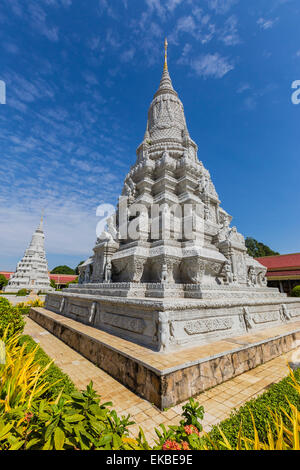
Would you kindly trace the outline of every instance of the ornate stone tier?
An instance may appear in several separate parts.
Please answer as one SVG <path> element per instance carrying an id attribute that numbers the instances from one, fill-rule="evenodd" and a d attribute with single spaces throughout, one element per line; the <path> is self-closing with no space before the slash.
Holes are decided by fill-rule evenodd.
<path id="1" fill-rule="evenodd" d="M 156 298 L 185 298 L 225 300 L 242 299 L 264 299 L 277 298 L 282 300 L 286 295 L 279 292 L 277 288 L 263 288 L 259 287 L 243 288 L 240 286 L 225 285 L 212 287 L 211 285 L 169 283 L 145 283 L 123 282 L 117 283 L 89 283 L 71 287 L 65 292 L 77 294 L 83 294 L 118 297 L 139 298 L 147 297 Z"/>
<path id="2" fill-rule="evenodd" d="M 210 343 L 219 339 L 257 331 L 263 328 L 280 325 L 300 318 L 300 300 L 279 296 L 257 299 L 256 295 L 240 298 L 220 299 L 181 299 L 177 297 L 176 300 L 141 299 L 113 297 L 106 295 L 84 294 L 66 291 L 62 293 L 52 293 L 47 295 L 45 307 L 55 312 L 138 344 L 141 344 L 156 351 L 165 352 Z"/>

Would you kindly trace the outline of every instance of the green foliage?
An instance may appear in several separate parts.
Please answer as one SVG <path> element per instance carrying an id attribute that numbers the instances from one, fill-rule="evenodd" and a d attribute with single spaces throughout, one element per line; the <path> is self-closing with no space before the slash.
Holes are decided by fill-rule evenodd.
<path id="1" fill-rule="evenodd" d="M 182 408 L 183 411 L 182 416 L 184 419 L 179 423 L 182 425 L 191 425 L 195 426 L 198 430 L 200 433 L 202 430 L 202 426 L 199 420 L 203 420 L 204 414 L 204 410 L 203 406 L 202 406 L 192 398 L 189 399 L 189 400 Z"/>
<path id="2" fill-rule="evenodd" d="M 16 292 L 5 292 L 5 294 L 4 292 L 5 296 L 14 296 L 18 293 Z"/>
<path id="3" fill-rule="evenodd" d="M 14 307 L 22 316 L 26 315 L 30 315 L 29 314 L 31 307 L 31 306 L 23 302 Z"/>
<path id="4" fill-rule="evenodd" d="M 259 438 L 262 442 L 267 442 L 268 426 L 270 424 L 271 431 L 275 434 L 275 426 L 272 418 L 272 414 L 271 410 L 285 410 L 287 412 L 289 409 L 289 402 L 300 411 L 300 395 L 292 385 L 290 377 L 288 376 L 278 383 L 271 386 L 268 391 L 257 398 L 249 401 L 238 410 L 233 412 L 230 417 L 222 422 L 218 426 L 214 426 L 209 434 L 210 439 L 216 444 L 222 439 L 220 430 L 222 431 L 232 446 L 236 447 L 238 439 L 238 430 L 242 424 L 243 433 L 246 438 L 254 439 L 253 420 L 254 419 Z M 289 425 L 289 420 L 283 411 L 281 413 L 284 424 Z M 300 368 L 294 374 L 296 380 L 300 383 Z"/>
<path id="5" fill-rule="evenodd" d="M 249 255 L 255 258 L 262 257 L 266 256 L 279 255 L 279 253 L 274 251 L 267 246 L 251 237 L 247 237 L 245 241 L 246 247 L 247 247 L 247 251 Z"/>
<path id="6" fill-rule="evenodd" d="M 56 289 L 56 284 L 54 279 L 51 279 L 50 282 L 51 287 L 55 289 Z"/>
<path id="7" fill-rule="evenodd" d="M 83 392 L 75 391 L 69 395 L 61 393 L 53 403 L 43 399 L 33 402 L 31 409 L 18 408 L 4 414 L 0 423 L 0 449 L 5 450 L 9 449 L 40 450 L 90 450 L 95 449 L 112 450 L 131 449 L 130 441 L 137 442 L 126 437 L 128 433 L 128 426 L 134 423 L 129 421 L 129 417 L 118 417 L 115 411 L 111 411 L 108 407 L 111 403 L 100 404 L 100 398 L 94 390 L 91 382 Z"/>
<path id="8" fill-rule="evenodd" d="M 5 287 L 7 285 L 8 281 L 3 274 L 0 274 L 0 290 L 4 289 L 2 288 Z"/>
<path id="9" fill-rule="evenodd" d="M 291 294 L 292 297 L 300 297 L 300 285 L 299 285 L 297 286 L 296 286 L 292 289 Z"/>
<path id="10" fill-rule="evenodd" d="M 51 272 L 51 274 L 58 274 L 75 275 L 75 270 L 74 270 L 68 266 L 64 265 L 60 266 L 58 266 L 54 268 Z"/>
<path id="11" fill-rule="evenodd" d="M 47 377 L 47 382 L 52 384 L 51 391 L 47 391 L 43 396 L 43 398 L 57 397 L 63 388 L 65 393 L 70 393 L 76 390 L 75 386 L 67 374 L 63 373 L 59 367 L 57 367 L 53 362 L 48 369 L 46 373 Z M 45 353 L 40 346 L 35 353 L 35 361 L 44 369 L 51 361 L 50 357 Z M 31 337 L 27 335 L 23 335 L 20 339 L 20 343 L 22 346 L 26 342 L 26 353 L 32 351 L 36 348 L 37 344 Z"/>
<path id="12" fill-rule="evenodd" d="M 9 300 L 4 297 L 0 297 L 0 315 L 3 310 L 3 309 L 7 308 L 12 307 L 12 305 L 9 301 Z"/>
<path id="13" fill-rule="evenodd" d="M 75 269 L 75 274 L 78 275 L 79 275 L 79 268 L 78 270 L 79 266 L 81 266 L 84 262 L 85 261 L 81 261 L 77 266 Z"/>
<path id="14" fill-rule="evenodd" d="M 17 293 L 16 295 L 19 296 L 27 296 L 29 294 L 29 290 L 25 289 L 20 289 Z"/>
<path id="15" fill-rule="evenodd" d="M 182 407 L 182 419 L 179 426 L 169 426 L 168 429 L 162 424 L 160 425 L 160 429 L 154 429 L 158 438 L 155 449 L 172 450 L 196 450 L 201 448 L 202 444 L 202 439 L 199 434 L 202 430 L 202 426 L 200 422 L 203 418 L 204 414 L 204 408 L 191 397 L 188 402 Z M 138 440 L 141 445 L 143 444 L 141 432 Z"/>
<path id="16" fill-rule="evenodd" d="M 100 398 L 94 389 L 91 382 L 83 392 L 78 391 L 67 376 L 58 369 L 40 347 L 28 336 L 15 335 L 9 339 L 5 335 L 4 340 L 7 347 L 7 362 L 0 367 L 0 375 L 4 373 L 5 381 L 0 383 L 0 450 L 85 450 L 94 449 L 117 450 L 142 449 L 135 440 L 128 436 L 128 427 L 133 423 L 128 415 L 119 417 L 115 411 L 110 409 L 111 403 L 100 403 Z"/>
<path id="17" fill-rule="evenodd" d="M 13 307 L 11 303 L 6 299 L 0 296 L 0 338 L 2 338 L 6 329 L 7 329 L 7 337 L 10 337 L 16 333 L 22 333 L 25 325 L 23 318 L 22 312 L 17 307 Z"/>
<path id="18" fill-rule="evenodd" d="M 72 281 L 68 282 L 66 285 L 66 287 L 69 287 L 69 285 L 78 284 L 78 277 Z"/>

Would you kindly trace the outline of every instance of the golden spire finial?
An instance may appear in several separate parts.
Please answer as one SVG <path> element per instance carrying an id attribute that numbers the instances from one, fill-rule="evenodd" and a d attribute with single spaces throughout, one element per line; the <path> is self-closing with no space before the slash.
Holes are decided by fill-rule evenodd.
<path id="1" fill-rule="evenodd" d="M 168 42 L 166 37 L 165 39 L 164 45 L 165 51 L 165 57 L 164 66 L 164 70 L 167 70 L 168 69 L 167 60 L 167 54 Z"/>
<path id="2" fill-rule="evenodd" d="M 41 224 L 43 221 L 44 213 L 44 209 L 42 209 L 41 216 Z"/>

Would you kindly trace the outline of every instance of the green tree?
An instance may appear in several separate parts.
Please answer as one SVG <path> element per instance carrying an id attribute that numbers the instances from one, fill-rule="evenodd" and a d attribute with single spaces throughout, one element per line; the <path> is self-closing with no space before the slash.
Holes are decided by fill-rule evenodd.
<path id="1" fill-rule="evenodd" d="M 7 285 L 8 281 L 3 274 L 0 274 L 0 290 L 4 289 L 2 288 L 5 287 Z"/>
<path id="2" fill-rule="evenodd" d="M 79 266 L 81 266 L 84 262 L 85 261 L 81 261 L 77 266 L 75 269 L 75 274 L 78 275 L 79 275 L 79 269 L 78 271 Z"/>
<path id="3" fill-rule="evenodd" d="M 54 279 L 51 279 L 50 282 L 51 288 L 52 286 L 55 290 L 56 288 L 56 284 Z"/>
<path id="4" fill-rule="evenodd" d="M 63 266 L 58 266 L 54 268 L 51 272 L 51 274 L 64 274 L 75 275 L 75 270 L 65 265 L 61 265 Z"/>
<path id="5" fill-rule="evenodd" d="M 256 258 L 260 257 L 269 256 L 279 255 L 280 253 L 274 251 L 266 245 L 258 241 L 251 237 L 247 237 L 245 241 L 247 249 L 248 254 L 253 257 Z"/>

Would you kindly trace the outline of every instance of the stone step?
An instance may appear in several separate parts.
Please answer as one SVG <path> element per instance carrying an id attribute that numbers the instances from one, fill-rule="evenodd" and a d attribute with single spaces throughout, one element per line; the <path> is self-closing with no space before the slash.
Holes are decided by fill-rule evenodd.
<path id="1" fill-rule="evenodd" d="M 300 321 L 290 322 L 280 326 L 265 329 L 255 333 L 230 338 L 205 345 L 170 353 L 164 353 L 152 351 L 144 347 L 52 312 L 43 308 L 31 308 L 30 318 L 45 328 L 75 350 L 139 395 L 153 403 L 161 409 L 167 408 L 256 367 L 272 359 L 296 348 L 300 343 Z"/>

